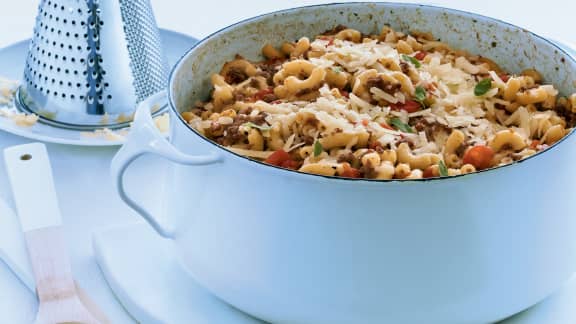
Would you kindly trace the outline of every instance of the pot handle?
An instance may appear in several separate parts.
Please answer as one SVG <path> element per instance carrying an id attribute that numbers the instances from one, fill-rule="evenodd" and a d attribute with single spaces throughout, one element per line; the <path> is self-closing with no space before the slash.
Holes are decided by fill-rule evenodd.
<path id="1" fill-rule="evenodd" d="M 152 214 L 133 199 L 126 193 L 123 176 L 131 163 L 141 156 L 147 154 L 154 154 L 176 163 L 187 165 L 204 165 L 216 163 L 221 161 L 221 157 L 216 153 L 212 153 L 198 156 L 185 154 L 174 147 L 157 128 L 153 120 L 150 112 L 153 105 L 162 102 L 167 102 L 166 96 L 166 91 L 162 91 L 153 95 L 140 103 L 135 114 L 134 121 L 129 134 L 125 143 L 113 158 L 111 164 L 111 173 L 116 191 L 124 202 L 138 213 L 154 228 L 157 233 L 163 237 L 173 239 L 175 234 L 175 228 L 171 228 L 168 224 L 161 224 Z"/>

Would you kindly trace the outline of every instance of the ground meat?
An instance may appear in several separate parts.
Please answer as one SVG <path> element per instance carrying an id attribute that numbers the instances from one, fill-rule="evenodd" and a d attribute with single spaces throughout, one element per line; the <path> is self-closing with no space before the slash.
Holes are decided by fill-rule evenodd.
<path id="1" fill-rule="evenodd" d="M 275 94 L 271 93 L 269 94 L 267 94 L 262 97 L 262 100 L 268 103 L 272 102 L 278 99 Z"/>
<path id="2" fill-rule="evenodd" d="M 220 124 L 216 122 L 212 122 L 210 126 L 210 134 L 213 136 L 218 137 L 216 136 L 221 136 L 224 132 L 225 131 L 223 125 Z"/>
<path id="3" fill-rule="evenodd" d="M 444 125 L 436 122 L 432 123 L 429 122 L 423 118 L 413 119 L 415 123 L 413 127 L 419 132 L 424 131 L 426 136 L 429 140 L 434 140 L 439 133 L 443 132 L 447 134 L 451 133 L 451 128 Z"/>
<path id="4" fill-rule="evenodd" d="M 415 130 L 419 132 L 424 131 L 425 131 L 429 124 L 427 121 L 422 118 L 421 118 L 414 120 L 415 122 L 414 126 L 413 126 Z"/>
<path id="5" fill-rule="evenodd" d="M 281 66 L 283 62 L 281 61 L 275 62 L 277 61 L 265 61 L 267 62 L 262 62 L 257 64 L 257 66 L 261 70 L 256 74 L 265 78 L 266 78 L 267 83 L 270 87 L 274 85 L 273 78 L 274 74 L 278 71 Z"/>
<path id="6" fill-rule="evenodd" d="M 257 88 L 257 89 L 259 88 L 260 84 L 257 79 L 253 78 L 251 78 L 249 84 L 249 86 L 253 88 Z"/>
<path id="7" fill-rule="evenodd" d="M 303 140 L 306 145 L 310 145 L 314 144 L 314 138 L 308 135 L 304 135 L 303 138 Z"/>
<path id="8" fill-rule="evenodd" d="M 324 35 L 334 35 L 338 33 L 343 30 L 349 28 L 343 25 L 338 25 L 332 29 L 328 30 L 321 34 Z"/>
<path id="9" fill-rule="evenodd" d="M 401 61 L 400 64 L 401 69 L 404 74 L 409 74 L 410 68 L 408 63 L 403 61 Z"/>
<path id="10" fill-rule="evenodd" d="M 296 93 L 296 96 L 302 96 L 310 93 L 314 91 L 313 89 L 309 88 L 304 88 L 300 90 Z"/>
<path id="11" fill-rule="evenodd" d="M 387 93 L 392 95 L 398 91 L 401 87 L 401 83 L 393 83 L 386 81 L 385 81 L 379 77 L 371 77 L 373 78 L 368 78 L 366 81 L 366 87 L 369 89 L 373 87 L 379 88 Z"/>
<path id="12" fill-rule="evenodd" d="M 246 96 L 242 93 L 235 91 L 234 93 L 234 97 L 235 101 L 244 101 L 246 98 Z"/>
<path id="13" fill-rule="evenodd" d="M 365 165 L 359 168 L 359 171 L 363 174 L 364 178 L 372 179 L 376 178 L 378 174 L 377 173 L 373 165 L 369 164 L 367 165 Z"/>
<path id="14" fill-rule="evenodd" d="M 240 126 L 250 122 L 257 125 L 264 125 L 267 114 L 262 112 L 255 116 L 250 116 L 246 114 L 238 113 L 233 119 L 233 123 L 225 126 L 219 125 L 221 127 L 219 130 L 219 135 L 215 135 L 212 132 L 212 135 L 216 140 L 219 144 L 227 146 L 238 143 L 242 143 L 247 140 L 247 136 L 244 132 L 240 131 Z"/>
<path id="15" fill-rule="evenodd" d="M 243 70 L 236 68 L 231 68 L 228 72 L 225 77 L 225 81 L 229 84 L 237 84 L 242 82 L 246 80 L 248 77 Z"/>
<path id="16" fill-rule="evenodd" d="M 576 124 L 576 114 L 572 113 L 570 109 L 562 109 L 558 107 L 555 108 L 557 109 L 555 109 L 559 116 L 565 118 L 565 119 L 567 123 L 567 127 L 574 127 Z"/>
<path id="17" fill-rule="evenodd" d="M 268 115 L 264 112 L 260 112 L 258 115 L 254 116 L 249 116 L 249 121 L 257 125 L 262 125 L 266 122 L 265 119 L 267 116 Z"/>
<path id="18" fill-rule="evenodd" d="M 369 148 L 373 149 L 374 150 L 379 154 L 384 152 L 384 149 L 382 145 L 379 141 L 374 141 L 369 144 Z"/>
<path id="19" fill-rule="evenodd" d="M 502 109 L 501 110 L 505 109 L 506 106 L 502 104 L 498 103 L 494 103 L 494 107 L 498 109 Z"/>
<path id="20" fill-rule="evenodd" d="M 343 162 L 349 163 L 351 167 L 357 168 L 361 165 L 360 160 L 352 153 L 350 152 L 339 155 L 337 161 L 339 163 L 345 163 Z"/>
<path id="21" fill-rule="evenodd" d="M 231 126 L 227 128 L 226 132 L 224 132 L 223 136 L 220 137 L 215 140 L 221 145 L 228 146 L 236 143 L 240 143 L 246 141 L 248 137 L 244 133 L 239 131 L 239 127 L 240 126 L 236 125 L 235 126 Z"/>
<path id="22" fill-rule="evenodd" d="M 456 148 L 455 153 L 457 156 L 462 157 L 468 146 L 469 145 L 467 145 L 463 143 Z"/>
<path id="23" fill-rule="evenodd" d="M 369 89 L 373 87 L 380 88 L 382 88 L 384 84 L 384 81 L 379 77 L 371 77 L 366 80 L 366 87 Z"/>
<path id="24" fill-rule="evenodd" d="M 248 115 L 252 112 L 253 108 L 249 106 L 247 107 L 242 107 L 238 112 L 239 115 Z"/>

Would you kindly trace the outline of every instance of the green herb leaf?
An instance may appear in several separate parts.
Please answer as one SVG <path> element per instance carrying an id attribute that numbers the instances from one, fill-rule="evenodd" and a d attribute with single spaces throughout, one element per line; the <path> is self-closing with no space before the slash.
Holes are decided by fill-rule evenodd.
<path id="1" fill-rule="evenodd" d="M 447 167 L 446 166 L 443 160 L 438 161 L 439 173 L 441 177 L 445 177 L 449 176 Z"/>
<path id="2" fill-rule="evenodd" d="M 421 66 L 421 64 L 419 60 L 411 56 L 404 54 L 402 54 L 402 59 L 413 64 L 416 68 L 420 68 Z"/>
<path id="3" fill-rule="evenodd" d="M 259 130 L 264 131 L 268 131 L 272 128 L 270 126 L 264 125 L 258 125 L 251 122 L 247 122 L 243 124 L 242 125 L 242 126 L 259 129 Z"/>
<path id="4" fill-rule="evenodd" d="M 407 124 L 403 122 L 398 118 L 393 118 L 389 120 L 389 124 L 393 126 L 397 129 L 403 132 L 408 133 L 414 133 L 414 130 Z"/>
<path id="5" fill-rule="evenodd" d="M 475 86 L 474 91 L 475 96 L 481 96 L 487 93 L 492 87 L 492 79 L 490 78 L 486 78 L 482 80 Z"/>
<path id="6" fill-rule="evenodd" d="M 314 157 L 316 157 L 320 155 L 323 151 L 323 148 L 321 144 L 317 139 L 314 144 Z"/>
<path id="7" fill-rule="evenodd" d="M 425 102 L 427 95 L 426 91 L 423 87 L 419 86 L 418 85 L 415 89 L 415 100 L 419 102 L 423 107 L 426 107 Z"/>

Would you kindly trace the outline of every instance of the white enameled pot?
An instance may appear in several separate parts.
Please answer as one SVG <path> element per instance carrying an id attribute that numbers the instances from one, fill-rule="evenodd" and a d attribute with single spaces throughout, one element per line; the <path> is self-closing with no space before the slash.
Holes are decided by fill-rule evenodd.
<path id="1" fill-rule="evenodd" d="M 137 113 L 134 129 L 111 165 L 120 196 L 144 217 L 160 234 L 173 240 L 186 267 L 197 281 L 223 300 L 244 311 L 273 323 L 439 323 L 445 324 L 484 323 L 497 321 L 537 303 L 562 284 L 576 269 L 576 210 L 574 184 L 576 180 L 576 141 L 573 133 L 548 150 L 518 163 L 468 175 L 432 180 L 384 181 L 333 178 L 280 169 L 236 155 L 207 140 L 186 125 L 179 115 L 198 99 L 206 100 L 210 90 L 209 76 L 238 53 L 250 59 L 258 59 L 261 46 L 268 42 L 278 45 L 283 41 L 314 35 L 341 24 L 369 33 L 377 33 L 385 23 L 396 29 L 429 31 L 451 45 L 493 58 L 506 69 L 515 72 L 534 67 L 565 94 L 575 92 L 576 63 L 574 59 L 548 41 L 525 30 L 493 19 L 458 11 L 422 5 L 383 3 L 349 3 L 296 8 L 253 18 L 226 28 L 201 41 L 182 58 L 173 70 L 168 91 L 171 108 L 171 138 L 169 143 L 154 128 L 148 105 L 165 99 L 162 93 L 144 103 Z M 123 188 L 122 174 L 134 159 L 145 153 L 157 154 L 175 162 L 165 185 L 165 217 L 158 220 L 128 197 Z"/>

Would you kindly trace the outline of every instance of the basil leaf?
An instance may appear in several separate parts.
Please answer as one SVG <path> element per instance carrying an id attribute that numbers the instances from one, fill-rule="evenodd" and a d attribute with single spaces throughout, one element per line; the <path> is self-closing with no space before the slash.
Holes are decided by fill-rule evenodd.
<path id="1" fill-rule="evenodd" d="M 315 143 L 314 144 L 314 148 L 313 146 L 314 152 L 314 157 L 316 157 L 320 155 L 323 151 L 323 148 L 321 144 L 317 139 Z"/>
<path id="2" fill-rule="evenodd" d="M 392 118 L 391 120 L 390 118 L 389 124 L 393 126 L 397 129 L 403 132 L 408 133 L 414 133 L 414 130 L 407 124 L 403 122 L 398 118 Z"/>
<path id="3" fill-rule="evenodd" d="M 402 59 L 413 64 L 416 68 L 420 68 L 421 66 L 421 65 L 420 61 L 413 57 L 405 54 L 402 54 Z"/>
<path id="4" fill-rule="evenodd" d="M 438 161 L 439 173 L 441 177 L 445 177 L 449 176 L 447 167 L 445 165 L 443 160 Z"/>
<path id="5" fill-rule="evenodd" d="M 474 91 L 475 96 L 481 96 L 487 93 L 492 87 L 492 79 L 490 78 L 486 78 L 482 80 L 475 86 Z"/>
<path id="6" fill-rule="evenodd" d="M 264 131 L 268 131 L 272 128 L 270 126 L 264 125 L 258 125 L 251 122 L 247 122 L 243 124 L 242 125 L 242 126 L 259 129 L 259 130 Z"/>
<path id="7" fill-rule="evenodd" d="M 342 67 L 338 66 L 334 67 L 331 67 L 331 70 L 336 73 L 337 73 L 337 74 L 342 72 L 342 70 L 343 72 Z"/>
<path id="8" fill-rule="evenodd" d="M 415 89 L 415 100 L 419 102 L 424 108 L 425 106 L 425 101 L 427 97 L 427 95 L 426 91 L 423 87 L 419 86 L 418 85 Z"/>

